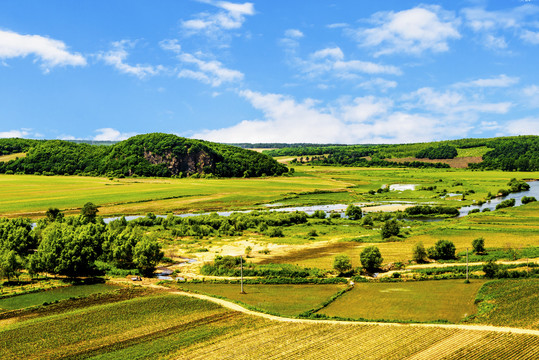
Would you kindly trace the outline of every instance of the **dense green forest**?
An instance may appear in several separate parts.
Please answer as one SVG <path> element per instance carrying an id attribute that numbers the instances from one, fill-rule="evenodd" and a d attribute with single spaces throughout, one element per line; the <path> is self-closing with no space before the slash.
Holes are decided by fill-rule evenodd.
<path id="1" fill-rule="evenodd" d="M 524 171 L 539 171 L 539 136 L 521 136 L 510 138 L 501 138 L 495 139 L 486 146 L 493 148 L 483 156 L 483 162 L 479 164 L 474 164 L 470 167 L 478 169 L 500 169 L 506 171 L 511 171 L 515 170 Z"/>
<path id="2" fill-rule="evenodd" d="M 294 156 L 299 158 L 294 162 L 305 162 L 320 165 L 368 166 L 395 167 L 448 167 L 444 164 L 430 164 L 418 161 L 402 162 L 392 162 L 391 159 L 411 157 L 434 159 L 450 159 L 456 157 L 459 149 L 469 149 L 486 147 L 487 151 L 483 156 L 483 163 L 470 164 L 471 169 L 496 169 L 508 171 L 516 170 L 523 171 L 539 171 L 539 136 L 518 136 L 483 139 L 464 139 L 425 143 L 382 145 L 327 145 L 320 146 L 312 145 L 301 147 L 290 147 L 264 151 L 264 153 L 273 156 Z"/>
<path id="3" fill-rule="evenodd" d="M 15 173 L 57 175 L 76 175 L 137 176 L 178 177 L 208 175 L 223 177 L 256 177 L 266 175 L 280 175 L 288 171 L 286 167 L 266 155 L 232 146 L 183 138 L 171 134 L 153 133 L 144 135 L 139 135 L 113 145 L 93 145 L 56 140 L 27 142 L 20 139 L 5 139 L 4 149 L 11 143 L 8 153 L 27 151 L 26 157 L 0 164 L 0 173 Z"/>

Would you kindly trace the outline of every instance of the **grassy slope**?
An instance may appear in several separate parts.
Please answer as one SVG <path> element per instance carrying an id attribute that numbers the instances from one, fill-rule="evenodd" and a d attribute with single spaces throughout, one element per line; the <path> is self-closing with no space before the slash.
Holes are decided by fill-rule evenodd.
<path id="1" fill-rule="evenodd" d="M 244 285 L 245 294 L 240 294 L 240 285 L 234 284 L 213 284 L 203 283 L 201 284 L 189 283 L 179 285 L 182 289 L 191 290 L 210 295 L 216 295 L 247 304 L 268 312 L 279 314 L 286 316 L 296 316 L 303 312 L 313 308 L 320 304 L 345 287 L 344 285 L 256 285 L 252 284 Z"/>
<path id="2" fill-rule="evenodd" d="M 478 290 L 485 281 L 475 280 L 466 285 L 462 280 L 446 280 L 443 281 L 405 282 L 397 283 L 360 283 L 355 285 L 353 289 L 319 312 L 326 315 L 347 318 L 361 318 L 373 320 L 380 319 L 402 321 L 425 321 L 446 320 L 452 322 L 457 322 L 467 316 L 475 313 L 477 308 L 474 303 L 475 296 Z"/>
<path id="3" fill-rule="evenodd" d="M 470 322 L 490 324 L 500 326 L 512 326 L 526 328 L 539 329 L 539 279 L 523 279 L 518 281 L 512 280 L 497 280 L 486 283 L 477 295 L 477 301 L 479 305 L 479 313 L 470 319 Z"/>

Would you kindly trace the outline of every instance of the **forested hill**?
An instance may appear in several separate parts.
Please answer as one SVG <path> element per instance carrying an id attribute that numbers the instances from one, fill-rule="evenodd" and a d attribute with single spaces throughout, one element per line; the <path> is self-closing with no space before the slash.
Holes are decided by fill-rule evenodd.
<path id="1" fill-rule="evenodd" d="M 232 146 L 184 138 L 169 134 L 153 133 L 133 137 L 110 146 L 85 144 L 58 140 L 36 141 L 28 141 L 20 139 L 4 139 L 0 144 L 7 148 L 16 143 L 17 152 L 28 152 L 26 156 L 18 159 L 0 163 L 0 173 L 20 173 L 33 174 L 37 173 L 55 175 L 74 174 L 116 176 L 155 176 L 159 177 L 212 175 L 222 177 L 256 177 L 264 175 L 281 175 L 289 170 L 267 155 Z"/>

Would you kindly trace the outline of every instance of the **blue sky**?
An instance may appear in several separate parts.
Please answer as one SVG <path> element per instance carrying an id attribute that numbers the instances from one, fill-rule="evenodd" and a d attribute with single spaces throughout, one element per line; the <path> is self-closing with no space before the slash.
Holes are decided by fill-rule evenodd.
<path id="1" fill-rule="evenodd" d="M 221 142 L 401 143 L 473 137 L 539 134 L 539 4 L 537 0 L 459 1 L 418 2 L 399 0 L 322 0 L 296 1 L 270 0 L 246 2 L 207 0 L 162 0 L 158 1 L 114 0 L 4 0 L 0 2 L 0 137 L 71 139 L 120 140 L 139 133 L 162 132 Z"/>

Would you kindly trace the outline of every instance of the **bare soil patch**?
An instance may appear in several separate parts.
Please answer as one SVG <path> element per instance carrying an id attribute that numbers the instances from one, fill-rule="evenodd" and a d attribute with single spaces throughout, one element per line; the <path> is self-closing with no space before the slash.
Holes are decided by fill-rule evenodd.
<path id="1" fill-rule="evenodd" d="M 423 159 L 411 157 L 406 158 L 386 159 L 388 161 L 400 163 L 407 162 L 411 162 L 416 161 L 428 163 L 443 163 L 447 164 L 452 168 L 468 168 L 468 164 L 473 163 L 480 163 L 483 161 L 482 157 L 460 157 L 452 159 Z"/>

